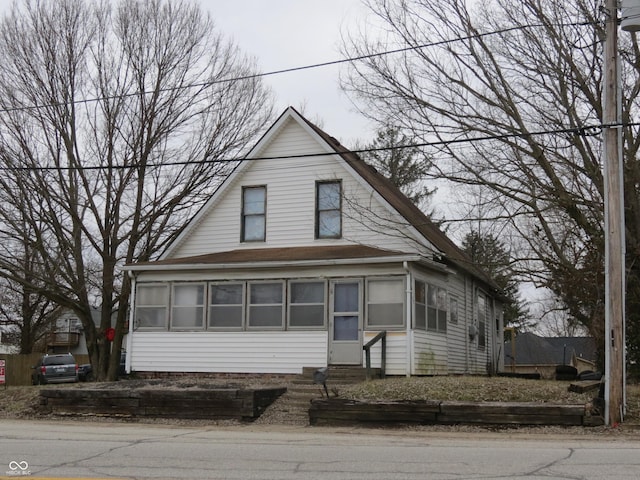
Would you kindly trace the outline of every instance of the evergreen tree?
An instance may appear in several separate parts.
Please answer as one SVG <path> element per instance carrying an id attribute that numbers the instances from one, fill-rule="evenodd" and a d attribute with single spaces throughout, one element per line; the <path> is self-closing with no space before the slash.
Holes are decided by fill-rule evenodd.
<path id="1" fill-rule="evenodd" d="M 463 250 L 469 255 L 476 266 L 486 272 L 495 282 L 501 290 L 506 300 L 503 306 L 504 325 L 515 327 L 516 331 L 526 330 L 534 326 L 527 305 L 522 299 L 519 292 L 519 283 L 511 267 L 511 260 L 509 252 L 503 243 L 498 238 L 491 234 L 484 234 L 473 230 L 465 236 L 462 245 Z"/>

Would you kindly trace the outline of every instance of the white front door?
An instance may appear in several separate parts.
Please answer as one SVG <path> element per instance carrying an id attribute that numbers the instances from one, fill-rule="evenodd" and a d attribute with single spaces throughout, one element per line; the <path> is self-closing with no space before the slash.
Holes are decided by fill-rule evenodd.
<path id="1" fill-rule="evenodd" d="M 358 279 L 351 279 L 347 280 L 335 280 L 330 282 L 330 296 L 329 335 L 329 364 L 336 365 L 362 365 L 362 281 Z"/>

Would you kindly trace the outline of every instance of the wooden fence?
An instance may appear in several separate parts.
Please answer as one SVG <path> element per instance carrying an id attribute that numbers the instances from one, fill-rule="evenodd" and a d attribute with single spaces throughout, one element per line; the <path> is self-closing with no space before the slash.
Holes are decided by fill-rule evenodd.
<path id="1" fill-rule="evenodd" d="M 43 354 L 41 353 L 34 353 L 25 355 L 11 354 L 0 354 L 0 359 L 5 359 L 5 380 L 7 386 L 18 386 L 31 385 L 31 378 L 32 368 Z M 89 363 L 89 359 L 88 355 L 73 355 L 79 364 Z"/>

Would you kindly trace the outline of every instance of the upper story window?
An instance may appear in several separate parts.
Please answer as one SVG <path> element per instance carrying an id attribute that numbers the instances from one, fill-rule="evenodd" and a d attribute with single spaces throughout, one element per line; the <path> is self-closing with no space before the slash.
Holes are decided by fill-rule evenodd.
<path id="1" fill-rule="evenodd" d="M 322 239 L 325 238 L 340 238 L 342 234 L 341 230 L 342 226 L 341 215 L 341 181 L 332 181 L 330 182 L 316 182 L 316 238 Z"/>
<path id="2" fill-rule="evenodd" d="M 265 241 L 266 231 L 266 186 L 256 186 L 254 187 L 243 187 L 242 196 L 242 212 L 241 241 L 245 242 L 258 241 Z"/>

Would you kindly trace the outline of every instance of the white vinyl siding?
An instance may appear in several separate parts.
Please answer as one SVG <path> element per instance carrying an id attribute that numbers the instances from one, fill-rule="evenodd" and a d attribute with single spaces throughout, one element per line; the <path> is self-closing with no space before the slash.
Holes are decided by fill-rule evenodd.
<path id="1" fill-rule="evenodd" d="M 420 375 L 445 375 L 449 373 L 447 356 L 447 337 L 444 335 L 437 335 L 430 332 L 419 331 L 417 329 L 414 333 L 414 357 L 413 361 L 414 369 L 413 374 Z"/>
<path id="2" fill-rule="evenodd" d="M 192 231 L 171 253 L 170 258 L 204 254 L 246 248 L 256 248 L 256 242 L 241 242 L 240 206 L 242 202 L 242 186 L 266 185 L 268 196 L 266 217 L 267 221 L 265 247 L 311 246 L 319 244 L 343 244 L 384 245 L 385 249 L 406 252 L 417 252 L 409 231 L 406 238 L 399 234 L 397 222 L 390 222 L 389 234 L 385 234 L 384 219 L 389 217 L 389 212 L 371 193 L 371 189 L 354 178 L 336 157 L 324 156 L 316 158 L 295 158 L 263 160 L 249 164 L 239 177 L 223 191 Z M 316 182 L 328 182 L 341 180 L 343 196 L 362 209 L 358 212 L 346 212 L 350 205 L 342 204 L 342 239 L 315 239 Z M 319 153 L 325 151 L 301 126 L 291 121 L 267 148 L 259 153 L 266 157 Z M 309 168 L 309 161 L 314 162 L 314 168 Z"/>
<path id="3" fill-rule="evenodd" d="M 392 331 L 387 333 L 386 342 L 386 366 L 385 371 L 387 375 L 407 375 L 407 339 L 406 332 L 396 332 Z M 373 368 L 380 368 L 381 364 L 381 342 L 379 341 L 371 348 L 371 364 Z M 380 331 L 365 331 L 363 341 L 365 344 L 378 334 Z M 364 364 L 364 353 L 363 351 L 363 366 Z"/>
<path id="4" fill-rule="evenodd" d="M 142 372 L 191 372 L 236 373 L 263 373 L 300 374 L 303 366 L 327 366 L 327 331 L 302 331 L 288 332 L 284 331 L 248 332 L 211 331 L 195 332 L 164 332 L 138 331 L 132 336 L 130 353 L 132 370 Z"/>

